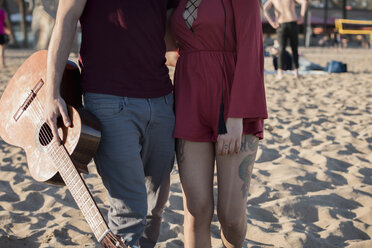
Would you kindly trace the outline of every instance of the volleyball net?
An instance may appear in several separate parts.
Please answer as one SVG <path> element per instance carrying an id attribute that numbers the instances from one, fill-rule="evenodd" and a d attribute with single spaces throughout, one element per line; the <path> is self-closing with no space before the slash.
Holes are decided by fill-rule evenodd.
<path id="1" fill-rule="evenodd" d="M 357 20 L 343 19 L 336 19 L 335 22 L 335 26 L 339 33 L 342 34 L 372 34 L 372 21 Z"/>

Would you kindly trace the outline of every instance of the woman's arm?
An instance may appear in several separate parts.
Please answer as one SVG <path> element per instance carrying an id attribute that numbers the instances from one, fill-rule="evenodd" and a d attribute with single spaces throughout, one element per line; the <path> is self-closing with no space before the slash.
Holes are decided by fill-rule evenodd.
<path id="1" fill-rule="evenodd" d="M 7 18 L 6 17 L 4 21 L 4 25 L 5 33 L 9 35 L 10 35 L 10 23 L 9 23 Z"/>
<path id="2" fill-rule="evenodd" d="M 8 18 L 7 14 L 5 10 L 0 9 L 1 13 L 0 14 L 2 13 L 2 17 L 0 17 L 1 18 L 3 18 L 4 29 L 5 33 L 9 35 L 10 33 L 10 23 L 8 22 Z"/>
<path id="3" fill-rule="evenodd" d="M 267 115 L 264 82 L 264 57 L 262 30 L 260 11 L 260 5 L 258 0 L 232 0 L 235 22 L 237 54 L 237 59 L 233 83 L 231 91 L 229 104 L 228 117 L 239 118 L 267 118 Z"/>
<path id="4" fill-rule="evenodd" d="M 229 106 L 226 124 L 227 130 L 227 134 L 218 136 L 217 147 L 217 153 L 222 155 L 231 154 L 240 150 L 243 127 L 243 118 L 255 120 L 267 118 L 266 102 L 264 84 L 264 71 L 263 58 L 264 52 L 263 47 L 262 28 L 260 12 L 260 5 L 259 0 L 232 0 L 234 14 L 236 35 L 237 59 L 233 82 L 229 100 Z M 225 146 L 229 147 L 226 153 Z"/>

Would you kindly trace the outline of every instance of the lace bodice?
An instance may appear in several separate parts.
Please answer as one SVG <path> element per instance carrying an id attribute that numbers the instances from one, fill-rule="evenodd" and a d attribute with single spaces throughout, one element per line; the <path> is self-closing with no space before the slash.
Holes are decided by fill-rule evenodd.
<path id="1" fill-rule="evenodd" d="M 186 6 L 186 7 L 183 13 L 183 16 L 187 26 L 191 31 L 192 29 L 192 25 L 194 21 L 195 21 L 197 17 L 198 7 L 202 0 L 188 0 Z"/>

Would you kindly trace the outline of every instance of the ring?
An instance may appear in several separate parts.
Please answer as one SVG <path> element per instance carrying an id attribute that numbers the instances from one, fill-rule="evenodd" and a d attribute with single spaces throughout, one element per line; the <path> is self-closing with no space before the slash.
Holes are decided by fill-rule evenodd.
<path id="1" fill-rule="evenodd" d="M 223 148 L 225 149 L 229 149 L 229 145 L 228 144 L 224 144 Z"/>

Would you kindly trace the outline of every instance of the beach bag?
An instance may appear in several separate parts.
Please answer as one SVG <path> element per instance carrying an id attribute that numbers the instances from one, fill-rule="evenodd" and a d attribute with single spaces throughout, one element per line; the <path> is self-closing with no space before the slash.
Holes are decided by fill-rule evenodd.
<path id="1" fill-rule="evenodd" d="M 327 69 L 328 73 L 338 73 L 347 72 L 347 66 L 346 64 L 339 61 L 335 61 L 331 60 L 327 65 Z"/>

